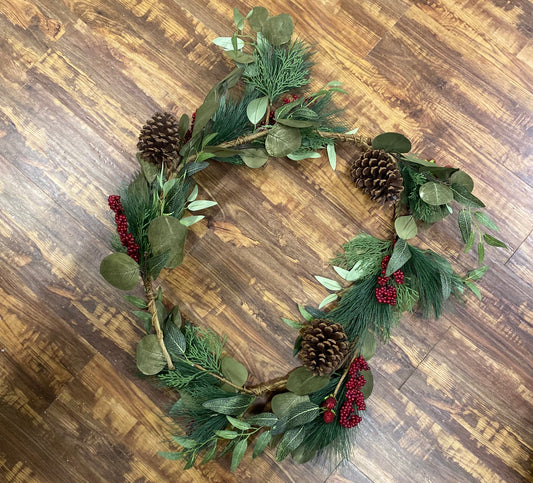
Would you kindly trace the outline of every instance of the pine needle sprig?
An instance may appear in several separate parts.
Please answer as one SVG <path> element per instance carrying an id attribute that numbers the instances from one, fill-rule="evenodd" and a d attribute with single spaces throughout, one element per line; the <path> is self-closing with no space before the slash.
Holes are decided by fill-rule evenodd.
<path id="1" fill-rule="evenodd" d="M 367 266 L 368 274 L 375 274 L 379 269 L 383 258 L 391 252 L 392 248 L 392 242 L 387 240 L 381 240 L 366 233 L 361 233 L 342 246 L 344 254 L 337 254 L 329 263 L 348 270 L 352 269 L 356 263 Z"/>
<path id="2" fill-rule="evenodd" d="M 244 80 L 254 86 L 257 91 L 268 97 L 271 103 L 275 102 L 282 94 L 309 84 L 310 69 L 313 64 L 309 59 L 313 54 L 312 48 L 302 40 L 297 40 L 288 46 L 272 46 L 263 36 L 259 37 L 255 46 L 254 55 L 254 62 L 246 66 L 243 75 Z"/>
<path id="3" fill-rule="evenodd" d="M 220 336 L 215 332 L 208 328 L 203 328 L 187 324 L 184 331 L 187 347 L 186 356 L 188 360 L 201 366 L 208 371 L 220 374 L 221 357 L 225 346 L 226 338 Z"/>

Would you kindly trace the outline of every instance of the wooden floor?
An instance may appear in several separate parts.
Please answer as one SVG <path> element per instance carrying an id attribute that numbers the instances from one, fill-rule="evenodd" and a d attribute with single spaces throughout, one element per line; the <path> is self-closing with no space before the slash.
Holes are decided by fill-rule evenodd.
<path id="1" fill-rule="evenodd" d="M 317 45 L 314 86 L 340 79 L 350 94 L 342 98 L 346 119 L 369 135 L 392 130 L 406 133 L 422 156 L 465 169 L 476 180 L 475 194 L 485 200 L 511 250 L 488 249 L 486 257 L 492 268 L 481 282 L 482 302 L 473 296 L 436 322 L 407 316 L 387 346 L 380 347 L 373 363 L 376 386 L 351 459 L 334 465 L 276 463 L 272 452 L 252 462 L 250 454 L 233 476 L 227 458 L 183 473 L 180 463 L 160 459 L 168 433 L 163 410 L 175 398 L 136 376 L 134 349 L 142 331 L 120 293 L 107 285 L 98 273 L 99 260 L 108 254 L 113 224 L 105 199 L 135 172 L 136 139 L 141 125 L 156 109 L 193 113 L 211 86 L 230 70 L 211 39 L 231 34 L 233 5 L 246 13 L 254 3 L 249 1 L 149 0 L 1 0 L 0 9 L 0 479 L 9 482 L 341 482 L 396 481 L 400 482 L 533 481 L 533 317 L 532 313 L 533 255 L 533 3 L 527 0 L 372 0 L 273 1 L 265 4 L 272 13 L 291 12 L 299 35 Z M 335 276 L 326 263 L 344 242 L 361 230 L 386 237 L 390 214 L 353 189 L 346 173 L 354 150 L 340 149 L 339 169 L 333 174 L 325 158 L 299 162 L 276 160 L 260 171 L 215 164 L 198 176 L 202 196 L 219 202 L 189 234 L 184 265 L 163 278 L 167 298 L 196 320 L 230 336 L 229 348 L 259 380 L 284 374 L 297 363 L 291 357 L 294 332 L 279 321 L 281 316 L 297 317 L 296 303 L 316 305 L 327 294 L 312 275 Z M 476 265 L 475 253 L 462 254 L 455 219 L 448 219 L 422 234 L 416 242 L 449 255 L 460 273 Z"/>

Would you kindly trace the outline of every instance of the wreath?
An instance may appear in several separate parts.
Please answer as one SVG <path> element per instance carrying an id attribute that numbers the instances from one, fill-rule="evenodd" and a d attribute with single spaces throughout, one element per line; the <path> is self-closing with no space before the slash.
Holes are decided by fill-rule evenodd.
<path id="1" fill-rule="evenodd" d="M 144 325 L 146 334 L 136 346 L 137 367 L 143 375 L 156 376 L 161 385 L 179 392 L 180 398 L 168 412 L 175 429 L 176 451 L 159 453 L 165 458 L 185 461 L 185 469 L 231 452 L 231 470 L 235 470 L 250 445 L 256 458 L 267 446 L 275 447 L 278 462 L 290 455 L 299 464 L 323 454 L 348 456 L 355 427 L 360 423 L 374 383 L 368 362 L 376 351 L 376 340 L 386 343 L 403 313 L 416 311 L 425 317 L 440 317 L 448 298 L 462 300 L 465 287 L 481 297 L 475 282 L 488 270 L 483 264 L 485 246 L 506 247 L 504 243 L 485 231 L 498 228 L 483 210 L 485 205 L 472 192 L 475 183 L 467 173 L 450 166 L 441 166 L 410 153 L 412 143 L 401 133 L 384 133 L 370 139 L 344 127 L 334 97 L 346 93 L 336 80 L 315 92 L 307 92 L 314 48 L 300 39 L 293 40 L 293 20 L 287 13 L 271 17 L 264 7 L 255 7 L 245 17 L 234 8 L 235 34 L 214 40 L 236 68 L 210 90 L 204 101 L 191 118 L 185 113 L 178 119 L 171 113 L 156 113 L 142 129 L 137 147 L 140 171 L 118 195 L 109 196 L 108 203 L 114 213 L 118 234 L 112 239 L 113 252 L 101 262 L 100 272 L 117 289 L 132 290 L 142 280 L 146 299 L 126 294 L 125 298 L 137 309 L 132 312 Z M 271 158 L 286 157 L 296 162 L 321 156 L 317 151 L 325 149 L 333 171 L 336 167 L 336 144 L 352 144 L 361 151 L 349 169 L 355 185 L 376 202 L 392 207 L 394 235 L 386 241 L 362 232 L 346 243 L 331 264 L 344 283 L 317 275 L 316 280 L 332 292 L 315 308 L 298 306 L 303 320 L 281 319 L 297 331 L 294 353 L 302 364 L 284 377 L 254 385 L 247 384 L 248 370 L 225 352 L 225 339 L 211 329 L 198 326 L 183 317 L 177 305 L 168 310 L 163 303 L 161 288 L 154 292 L 153 284 L 164 268 L 173 269 L 182 263 L 188 227 L 205 217 L 196 213 L 217 204 L 213 201 L 199 199 L 193 175 L 215 161 L 260 168 Z M 457 223 L 467 253 L 477 241 L 478 267 L 460 277 L 445 257 L 409 243 L 420 227 L 440 221 L 453 212 L 452 205 L 458 206 Z"/>

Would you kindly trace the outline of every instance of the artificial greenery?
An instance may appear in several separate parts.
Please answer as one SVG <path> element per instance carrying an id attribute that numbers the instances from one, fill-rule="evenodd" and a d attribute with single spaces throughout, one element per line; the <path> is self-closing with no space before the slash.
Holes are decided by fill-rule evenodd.
<path id="1" fill-rule="evenodd" d="M 451 299 L 462 300 L 465 286 L 481 297 L 475 282 L 485 274 L 485 245 L 505 248 L 505 244 L 486 231 L 498 228 L 483 210 L 485 204 L 473 194 L 473 178 L 457 168 L 443 167 L 410 153 L 412 144 L 403 134 L 386 132 L 371 140 L 346 129 L 334 97 L 346 94 L 337 80 L 314 92 L 305 92 L 310 80 L 313 49 L 302 40 L 293 40 L 294 20 L 287 14 L 271 16 L 264 7 L 255 7 L 245 16 L 234 9 L 235 33 L 231 36 L 214 40 L 236 68 L 210 90 L 202 104 L 193 115 L 183 114 L 178 121 L 169 113 L 156 113 L 143 131 L 138 158 L 140 170 L 130 184 L 108 200 L 119 231 L 112 241 L 113 253 L 102 261 L 100 271 L 106 280 L 120 290 L 132 290 L 141 279 L 146 297 L 125 296 L 146 333 L 136 347 L 137 366 L 142 374 L 156 376 L 160 385 L 179 392 L 180 398 L 169 412 L 176 451 L 160 453 L 165 458 L 184 461 L 185 469 L 231 453 L 231 471 L 237 468 L 248 448 L 255 459 L 268 447 L 274 448 L 278 462 L 289 456 L 299 464 L 322 456 L 347 457 L 373 385 L 373 376 L 367 362 L 376 352 L 376 339 L 386 344 L 404 312 L 416 312 L 425 317 L 439 317 Z M 331 292 L 316 308 L 298 306 L 302 320 L 281 319 L 297 331 L 294 352 L 304 364 L 280 379 L 251 385 L 245 365 L 225 353 L 225 339 L 212 330 L 183 321 L 178 305 L 166 310 L 160 289 L 154 292 L 153 283 L 166 268 L 171 270 L 183 262 L 187 228 L 205 218 L 197 213 L 217 204 L 213 201 L 197 199 L 199 191 L 192 176 L 213 162 L 222 161 L 258 169 L 271 158 L 286 156 L 296 162 L 319 156 L 323 148 L 334 171 L 337 163 L 335 147 L 340 142 L 350 143 L 373 156 L 350 171 L 359 187 L 371 183 L 374 198 L 393 203 L 393 234 L 386 241 L 360 232 L 330 262 L 341 281 L 316 275 L 316 280 Z M 420 249 L 412 241 L 420 229 L 452 214 L 455 208 L 465 252 L 477 245 L 479 266 L 460 277 L 447 260 L 433 251 Z M 392 180 L 392 188 L 382 197 L 379 186 Z"/>

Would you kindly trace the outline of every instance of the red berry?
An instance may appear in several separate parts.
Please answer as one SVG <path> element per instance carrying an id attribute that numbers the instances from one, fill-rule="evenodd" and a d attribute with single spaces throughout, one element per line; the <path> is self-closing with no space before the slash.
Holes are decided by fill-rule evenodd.
<path id="1" fill-rule="evenodd" d="M 336 399 L 332 396 L 330 396 L 324 401 L 323 406 L 329 410 L 334 409 L 337 403 Z"/>
<path id="2" fill-rule="evenodd" d="M 323 418 L 324 422 L 328 424 L 332 423 L 335 419 L 335 415 L 333 411 L 329 410 L 328 410 L 323 413 Z"/>

